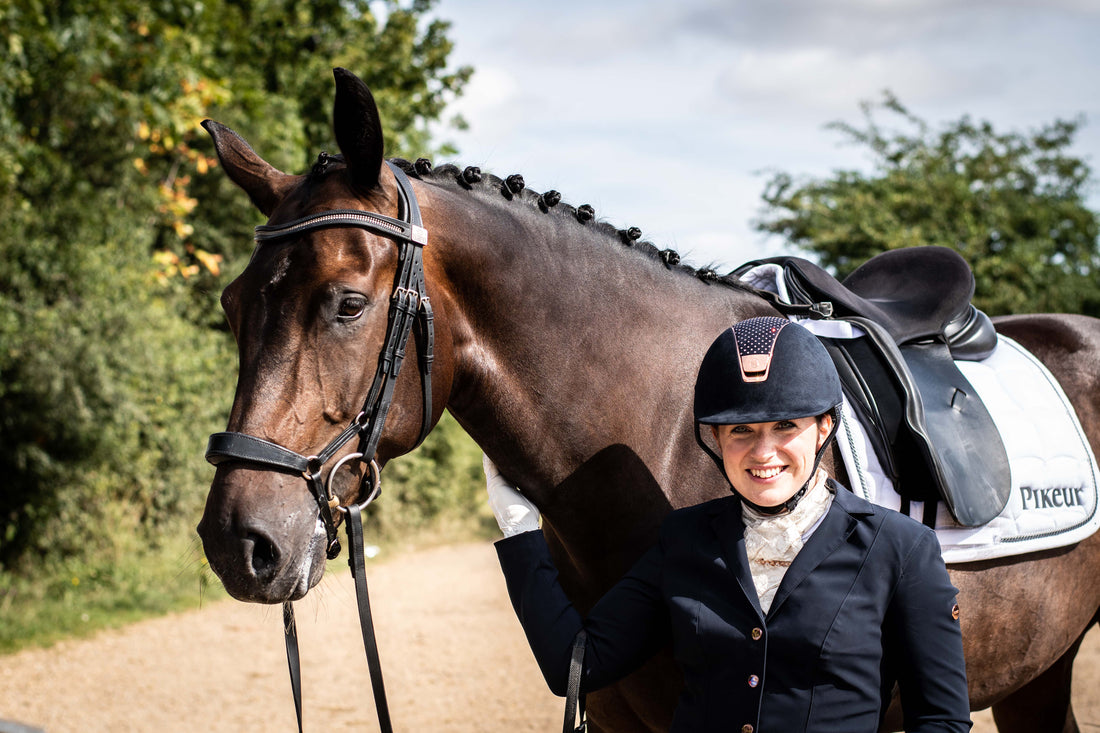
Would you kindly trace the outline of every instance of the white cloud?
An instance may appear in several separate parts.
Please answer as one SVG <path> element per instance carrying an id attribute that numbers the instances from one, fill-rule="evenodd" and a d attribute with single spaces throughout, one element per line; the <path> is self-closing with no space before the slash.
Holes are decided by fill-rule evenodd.
<path id="1" fill-rule="evenodd" d="M 459 145 L 461 161 L 505 174 L 521 172 L 536 189 L 558 188 L 571 204 L 592 203 L 600 216 L 619 226 L 638 225 L 659 247 L 676 246 L 696 265 L 716 260 L 732 266 L 768 251 L 763 236 L 751 230 L 768 168 L 823 176 L 836 167 L 857 168 L 866 164 L 860 149 L 838 146 L 843 138 L 822 128 L 835 119 L 860 122 L 859 103 L 890 89 L 919 116 L 935 125 L 967 115 L 992 121 L 998 130 L 1023 130 L 1086 112 L 1091 122 L 1079 133 L 1077 151 L 1100 163 L 1100 101 L 1095 80 L 1100 73 L 1100 4 L 1093 0 L 684 0 L 677 3 L 561 0 L 552 5 L 485 0 L 441 0 L 437 15 L 453 21 L 454 64 L 472 64 L 476 75 L 456 107 L 472 126 L 468 132 L 446 134 Z"/>
<path id="2" fill-rule="evenodd" d="M 487 66 L 478 69 L 464 90 L 464 94 L 451 107 L 451 112 L 460 114 L 468 120 L 476 122 L 474 128 L 477 134 L 501 138 L 512 135 L 523 124 L 524 116 L 515 103 L 521 91 L 519 83 L 515 75 L 499 67 Z"/>

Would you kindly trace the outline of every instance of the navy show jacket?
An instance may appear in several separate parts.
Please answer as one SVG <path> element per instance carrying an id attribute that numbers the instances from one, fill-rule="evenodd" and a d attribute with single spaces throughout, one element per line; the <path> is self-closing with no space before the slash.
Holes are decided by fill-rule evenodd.
<path id="1" fill-rule="evenodd" d="M 868 503 L 830 480 L 835 499 L 825 517 L 788 568 L 767 615 L 762 613 L 748 566 L 739 499 L 732 496 L 672 512 L 662 525 L 659 541 L 597 603 L 583 621 L 562 591 L 541 530 L 498 541 L 496 545 L 511 600 L 546 680 L 555 694 L 564 695 L 572 641 L 583 625 L 588 634 L 583 689 L 596 690 L 630 673 L 669 642 L 685 677 L 671 731 L 751 731 L 755 733 L 876 733 L 896 682 L 900 687 L 906 732 L 969 731 L 970 722 L 964 660 L 955 599 L 934 532 L 905 516 Z"/>

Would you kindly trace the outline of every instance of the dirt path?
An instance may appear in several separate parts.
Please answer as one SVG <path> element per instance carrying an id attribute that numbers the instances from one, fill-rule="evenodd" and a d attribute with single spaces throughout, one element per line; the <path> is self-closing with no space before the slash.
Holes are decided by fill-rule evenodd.
<path id="1" fill-rule="evenodd" d="M 199 610 L 144 622 L 88 640 L 62 643 L 49 650 L 31 650 L 0 658 L 0 718 L 29 724 L 50 732 L 293 731 L 295 726 L 277 608 L 223 601 Z M 562 702 L 548 693 L 508 603 L 493 550 L 489 544 L 471 544 L 417 551 L 367 568 L 392 718 L 397 730 L 414 732 L 553 731 L 561 727 Z M 377 731 L 349 573 L 329 578 L 296 608 L 303 659 L 305 726 L 307 731 Z M 1082 731 L 1100 731 L 1100 632 L 1092 632 L 1078 660 L 1074 699 Z M 975 715 L 977 733 L 993 733 L 988 712 Z"/>

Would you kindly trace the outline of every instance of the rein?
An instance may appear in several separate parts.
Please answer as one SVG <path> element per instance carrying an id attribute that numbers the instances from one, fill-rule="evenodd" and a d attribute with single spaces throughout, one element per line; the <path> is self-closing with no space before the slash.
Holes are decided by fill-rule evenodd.
<path id="1" fill-rule="evenodd" d="M 423 394 L 423 417 L 418 446 L 430 432 L 432 413 L 431 375 L 434 347 L 434 316 L 426 290 L 423 267 L 423 250 L 428 238 L 411 183 L 401 168 L 386 160 L 398 183 L 400 220 L 361 210 L 330 210 L 282 224 L 256 226 L 255 241 L 260 243 L 293 237 L 324 227 L 356 227 L 393 239 L 399 247 L 399 257 L 389 312 L 386 336 L 373 381 L 361 411 L 351 423 L 317 455 L 305 456 L 270 441 L 237 432 L 214 433 L 209 440 L 205 459 L 214 465 L 237 460 L 274 471 L 302 476 L 317 503 L 327 538 L 326 557 L 331 560 L 339 555 L 341 548 L 336 529 L 335 512 L 347 514 L 346 528 L 362 633 L 382 733 L 392 731 L 371 616 L 365 573 L 361 512 L 381 494 L 380 470 L 375 457 L 409 339 L 417 324 L 419 363 Z M 302 729 L 301 686 L 297 638 L 292 603 L 283 603 L 284 632 L 299 733 Z M 354 460 L 369 464 L 349 505 L 342 505 L 332 489 L 332 480 L 339 468 Z M 358 437 L 357 449 L 334 462 L 326 480 L 321 478 L 325 467 L 347 443 Z"/>

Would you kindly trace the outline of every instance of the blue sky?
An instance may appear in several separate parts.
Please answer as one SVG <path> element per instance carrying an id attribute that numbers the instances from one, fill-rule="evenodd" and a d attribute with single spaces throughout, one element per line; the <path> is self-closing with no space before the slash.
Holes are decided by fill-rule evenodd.
<path id="1" fill-rule="evenodd" d="M 473 65 L 475 76 L 454 108 L 471 124 L 467 132 L 441 132 L 460 149 L 455 161 L 505 175 L 520 172 L 533 190 L 558 189 L 571 205 L 593 204 L 599 217 L 620 227 L 637 226 L 660 248 L 674 247 L 692 264 L 731 268 L 752 258 L 788 252 L 783 243 L 752 230 L 769 170 L 822 176 L 837 168 L 866 168 L 866 155 L 823 126 L 833 120 L 860 123 L 859 103 L 891 89 L 910 110 L 936 127 L 965 115 L 991 121 L 997 130 L 1027 132 L 1057 118 L 1086 117 L 1072 152 L 1085 157 L 1100 177 L 1100 0 L 728 0 L 508 2 L 504 0 L 440 0 L 434 13 L 452 22 L 453 63 Z M 1100 210 L 1100 192 L 1094 191 L 1089 204 Z"/>

